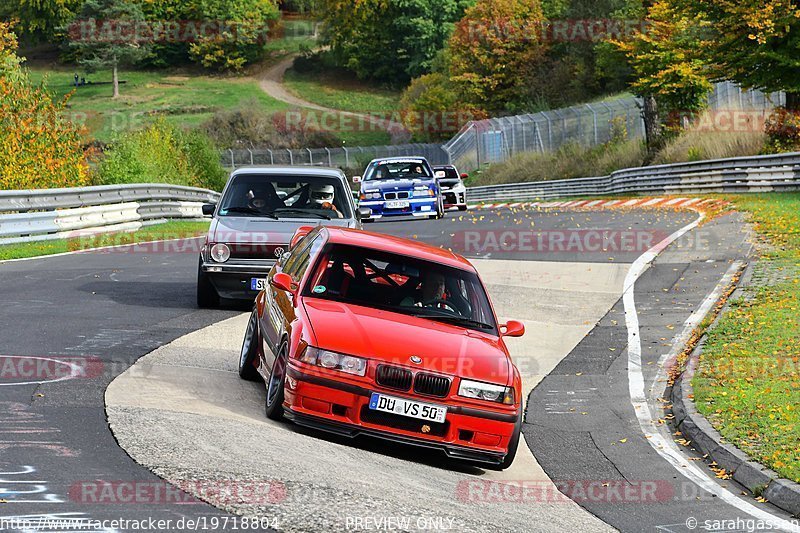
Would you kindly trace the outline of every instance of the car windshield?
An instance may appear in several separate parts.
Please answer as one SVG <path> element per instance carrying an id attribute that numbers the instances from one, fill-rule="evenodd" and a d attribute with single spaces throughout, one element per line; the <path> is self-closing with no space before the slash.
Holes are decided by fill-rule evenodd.
<path id="1" fill-rule="evenodd" d="M 456 180 L 461 179 L 456 169 L 448 166 L 443 167 L 434 167 L 434 170 L 444 172 L 444 177 L 449 180 Z"/>
<path id="2" fill-rule="evenodd" d="M 373 181 L 389 179 L 429 179 L 433 177 L 430 167 L 424 160 L 406 160 L 404 161 L 377 161 L 372 163 L 365 174 L 364 181 Z"/>
<path id="3" fill-rule="evenodd" d="M 318 262 L 313 275 L 304 290 L 304 296 L 331 300 L 426 318 L 492 334 L 497 334 L 497 325 L 484 288 L 477 275 L 472 272 L 407 256 L 369 249 L 337 244 L 329 246 Z"/>
<path id="4" fill-rule="evenodd" d="M 342 186 L 342 181 L 335 178 L 249 174 L 241 174 L 233 177 L 220 204 L 219 216 L 230 216 L 259 217 L 282 219 L 290 218 L 332 219 L 353 217 L 348 199 L 349 192 Z"/>

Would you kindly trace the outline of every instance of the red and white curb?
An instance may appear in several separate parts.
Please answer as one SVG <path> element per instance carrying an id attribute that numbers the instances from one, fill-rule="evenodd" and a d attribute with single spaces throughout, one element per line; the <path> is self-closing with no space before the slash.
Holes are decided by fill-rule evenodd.
<path id="1" fill-rule="evenodd" d="M 521 208 L 526 209 L 530 208 L 547 209 L 593 209 L 645 207 L 696 208 L 712 203 L 719 203 L 718 199 L 682 198 L 665 197 L 659 198 L 653 198 L 645 197 L 641 198 L 612 200 L 588 200 L 544 202 L 521 202 L 487 203 L 472 205 L 468 209 L 489 210 L 508 208 L 512 209 Z"/>

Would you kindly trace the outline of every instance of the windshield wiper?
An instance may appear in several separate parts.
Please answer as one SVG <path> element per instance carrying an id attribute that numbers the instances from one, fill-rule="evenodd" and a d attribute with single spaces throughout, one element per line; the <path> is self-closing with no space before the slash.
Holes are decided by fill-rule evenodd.
<path id="1" fill-rule="evenodd" d="M 238 206 L 225 209 L 226 213 L 233 213 L 246 214 L 258 217 L 267 217 L 278 221 L 278 219 L 274 214 L 270 213 L 266 213 L 250 207 L 246 206 Z"/>
<path id="2" fill-rule="evenodd" d="M 433 320 L 437 320 L 454 324 L 475 327 L 486 330 L 493 330 L 494 326 L 488 324 L 463 317 L 426 313 L 412 313 L 414 316 Z"/>
<path id="3" fill-rule="evenodd" d="M 323 214 L 311 212 L 302 209 L 290 208 L 285 209 L 281 208 L 272 213 L 278 214 L 287 213 L 292 213 L 305 215 L 312 216 L 323 219 L 329 220 L 333 219 L 331 217 Z"/>

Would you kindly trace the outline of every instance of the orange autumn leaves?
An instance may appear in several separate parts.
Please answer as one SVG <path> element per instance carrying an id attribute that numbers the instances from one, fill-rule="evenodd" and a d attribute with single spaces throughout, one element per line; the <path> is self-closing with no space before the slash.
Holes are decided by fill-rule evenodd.
<path id="1" fill-rule="evenodd" d="M 0 23 L 0 190 L 81 186 L 89 183 L 89 173 L 82 148 L 81 133 L 77 128 L 62 117 L 67 102 L 54 102 L 45 89 L 33 86 L 25 73 L 19 66 L 20 59 L 15 54 L 17 43 L 9 24 Z"/>

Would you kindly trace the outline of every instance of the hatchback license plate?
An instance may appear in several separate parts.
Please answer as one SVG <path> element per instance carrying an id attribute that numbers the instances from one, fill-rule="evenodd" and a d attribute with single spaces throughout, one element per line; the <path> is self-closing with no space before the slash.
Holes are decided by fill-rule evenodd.
<path id="1" fill-rule="evenodd" d="M 373 393 L 370 400 L 369 409 L 374 410 L 438 423 L 442 423 L 446 420 L 447 407 L 443 406 L 430 404 L 386 395 L 378 393 Z"/>

